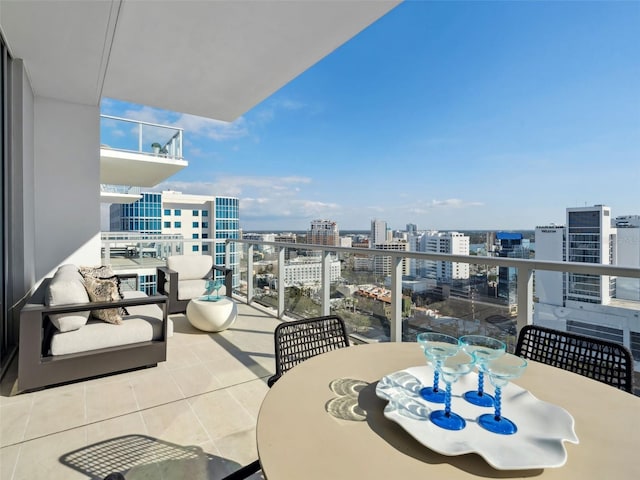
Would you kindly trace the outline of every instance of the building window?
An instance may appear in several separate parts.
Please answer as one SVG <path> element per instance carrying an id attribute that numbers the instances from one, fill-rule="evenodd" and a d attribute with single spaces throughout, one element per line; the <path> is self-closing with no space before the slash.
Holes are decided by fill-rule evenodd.
<path id="1" fill-rule="evenodd" d="M 199 250 L 199 246 L 197 245 L 193 245 L 192 247 L 192 251 L 194 252 L 198 252 Z"/>
<path id="2" fill-rule="evenodd" d="M 174 223 L 174 227 L 177 228 L 181 228 L 181 222 L 179 221 L 175 222 Z"/>
<path id="3" fill-rule="evenodd" d="M 204 217 L 208 217 L 208 210 L 203 210 L 202 212 L 202 216 Z"/>
<path id="4" fill-rule="evenodd" d="M 204 252 L 208 252 L 209 250 L 209 246 L 207 245 L 203 245 L 202 247 L 202 251 Z"/>
<path id="5" fill-rule="evenodd" d="M 208 239 L 209 237 L 210 236 L 206 233 L 203 233 L 202 236 L 203 239 Z"/>
<path id="6" fill-rule="evenodd" d="M 195 216 L 199 216 L 199 211 L 197 210 L 192 210 L 192 215 Z"/>
<path id="7" fill-rule="evenodd" d="M 202 228 L 208 228 L 208 222 L 202 222 Z"/>
<path id="8" fill-rule="evenodd" d="M 177 216 L 181 216 L 181 210 L 179 209 L 175 209 L 174 211 L 174 215 Z"/>
<path id="9" fill-rule="evenodd" d="M 195 233 L 193 234 L 192 235 L 192 239 L 198 239 L 199 237 L 200 236 L 196 233 Z"/>
<path id="10" fill-rule="evenodd" d="M 164 209 L 164 215 L 166 216 L 170 216 L 171 214 L 171 209 Z"/>
<path id="11" fill-rule="evenodd" d="M 171 226 L 171 222 L 169 221 L 165 221 L 164 224 L 164 228 L 170 228 Z"/>
<path id="12" fill-rule="evenodd" d="M 192 227 L 194 228 L 198 228 L 199 226 L 199 222 L 192 222 Z"/>

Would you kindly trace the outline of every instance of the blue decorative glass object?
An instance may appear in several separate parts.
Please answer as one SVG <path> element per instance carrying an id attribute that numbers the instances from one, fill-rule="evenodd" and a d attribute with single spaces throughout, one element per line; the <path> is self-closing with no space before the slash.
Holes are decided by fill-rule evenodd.
<path id="1" fill-rule="evenodd" d="M 205 297 L 203 299 L 207 301 L 216 301 L 220 300 L 219 289 L 223 286 L 223 282 L 220 278 L 215 280 L 207 280 L 207 288 Z M 212 296 L 213 291 L 216 293 Z"/>
<path id="2" fill-rule="evenodd" d="M 431 412 L 430 419 L 434 424 L 442 428 L 450 430 L 460 430 L 466 427 L 466 421 L 459 415 L 451 411 L 451 396 L 452 384 L 458 381 L 461 376 L 469 373 L 473 368 L 474 364 L 474 360 L 472 356 L 463 351 L 461 351 L 455 355 L 448 357 L 440 362 L 437 368 L 440 373 L 442 379 L 446 385 L 445 398 L 444 402 L 445 406 L 444 410 L 438 410 Z"/>
<path id="3" fill-rule="evenodd" d="M 484 391 L 484 376 L 486 363 L 505 354 L 506 348 L 506 344 L 499 340 L 491 337 L 479 335 L 465 335 L 460 338 L 460 344 L 462 349 L 473 357 L 478 369 L 478 386 L 477 390 L 465 392 L 463 396 L 467 401 L 475 405 L 485 407 L 490 407 L 494 406 L 494 398 L 489 394 Z"/>
<path id="4" fill-rule="evenodd" d="M 420 391 L 420 395 L 426 400 L 435 403 L 445 403 L 445 393 L 439 387 L 439 379 L 440 373 L 438 367 L 445 358 L 455 355 L 460 349 L 458 339 L 449 335 L 432 332 L 418 334 L 417 341 L 423 349 L 428 362 L 434 366 L 434 371 L 433 386 L 423 387 Z"/>
<path id="5" fill-rule="evenodd" d="M 478 419 L 478 423 L 487 430 L 497 434 L 510 435 L 517 432 L 517 425 L 512 421 L 502 415 L 501 389 L 507 385 L 511 379 L 517 378 L 521 376 L 526 368 L 528 362 L 524 359 L 510 354 L 506 354 L 487 363 L 486 368 L 489 378 L 495 389 L 494 414 L 482 414 Z"/>

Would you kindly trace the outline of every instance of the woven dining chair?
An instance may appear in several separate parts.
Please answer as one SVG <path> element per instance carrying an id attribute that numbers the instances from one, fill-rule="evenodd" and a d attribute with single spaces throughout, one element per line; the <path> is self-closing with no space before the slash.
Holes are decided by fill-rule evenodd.
<path id="1" fill-rule="evenodd" d="M 350 346 L 345 323 L 339 316 L 332 315 L 292 321 L 279 324 L 274 331 L 274 340 L 276 373 L 267 380 L 269 388 L 284 374 L 294 366 L 314 356 L 336 349 Z M 239 480 L 247 478 L 260 470 L 261 466 L 258 459 L 236 471 L 221 480 Z"/>
<path id="2" fill-rule="evenodd" d="M 336 349 L 350 346 L 349 339 L 344 321 L 339 316 L 331 315 L 280 323 L 274 331 L 275 355 L 275 362 L 276 370 L 274 375 L 268 379 L 269 388 L 286 372 L 298 364 L 314 356 Z"/>
<path id="3" fill-rule="evenodd" d="M 633 394 L 633 375 L 634 365 L 632 356 L 629 350 L 622 345 L 612 342 L 574 333 L 566 332 L 535 325 L 527 325 L 520 330 L 515 354 L 519 356 L 566 370 L 591 378 Z"/>

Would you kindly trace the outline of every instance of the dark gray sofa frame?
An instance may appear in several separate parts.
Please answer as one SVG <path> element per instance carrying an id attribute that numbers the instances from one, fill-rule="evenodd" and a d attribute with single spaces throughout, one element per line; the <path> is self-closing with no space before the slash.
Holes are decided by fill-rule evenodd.
<path id="1" fill-rule="evenodd" d="M 45 295 L 51 278 L 46 278 L 40 285 L 22 309 L 20 315 L 19 355 L 18 372 L 18 390 L 23 391 L 37 389 L 48 386 L 144 367 L 155 366 L 166 359 L 168 326 L 167 297 L 163 295 L 150 296 L 143 298 L 124 299 L 116 302 L 96 302 L 56 306 L 44 306 Z M 162 339 L 106 348 L 71 354 L 53 356 L 48 354 L 49 345 L 52 332 L 55 328 L 48 318 L 48 314 L 65 313 L 110 308 L 117 306 L 124 306 L 158 304 L 163 312 L 163 332 Z"/>
<path id="2" fill-rule="evenodd" d="M 184 313 L 188 304 L 190 299 L 182 300 L 178 299 L 178 293 L 176 288 L 169 292 L 165 291 L 164 286 L 168 276 L 170 285 L 177 285 L 179 280 L 177 272 L 165 266 L 161 267 L 157 267 L 157 293 L 168 297 L 168 314 L 180 313 Z M 221 266 L 214 265 L 206 278 L 213 278 L 213 270 L 223 272 L 226 296 L 232 298 L 232 270 Z"/>

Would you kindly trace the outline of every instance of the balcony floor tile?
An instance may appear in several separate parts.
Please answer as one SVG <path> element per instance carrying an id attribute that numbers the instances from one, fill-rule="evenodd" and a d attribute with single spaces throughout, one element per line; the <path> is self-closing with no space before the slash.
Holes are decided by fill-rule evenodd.
<path id="1" fill-rule="evenodd" d="M 259 407 L 267 391 L 266 380 L 274 371 L 273 348 L 273 330 L 280 321 L 254 307 L 240 303 L 238 321 L 226 331 L 217 333 L 200 332 L 191 326 L 184 315 L 171 315 L 175 329 L 168 345 L 168 359 L 158 366 L 16 395 L 17 368 L 14 362 L 0 385 L 0 475 L 3 480 L 45 478 L 49 479 L 102 478 L 112 471 L 122 471 L 128 479 L 219 479 L 256 459 L 255 428 Z M 262 478 L 262 474 L 255 474 L 253 480 Z"/>

